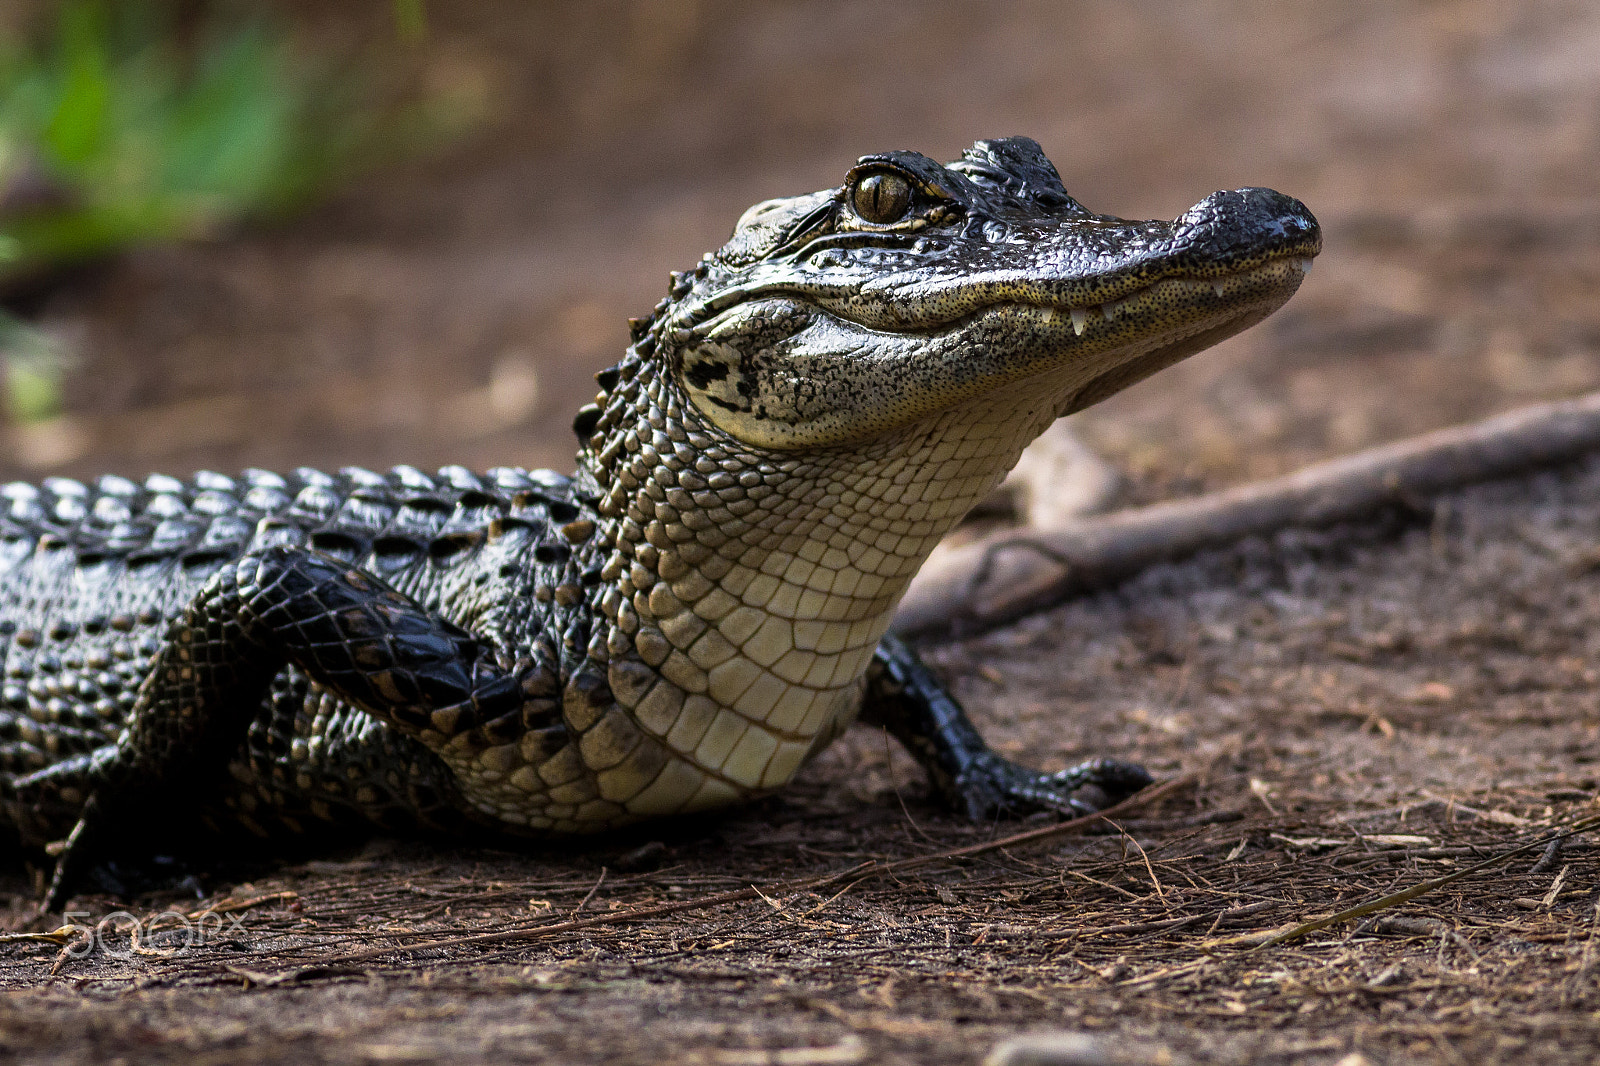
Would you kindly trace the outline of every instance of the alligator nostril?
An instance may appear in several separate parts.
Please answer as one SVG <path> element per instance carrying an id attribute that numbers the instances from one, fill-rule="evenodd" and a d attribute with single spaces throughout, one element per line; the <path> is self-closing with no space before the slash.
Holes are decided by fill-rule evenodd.
<path id="1" fill-rule="evenodd" d="M 1174 235 L 1178 243 L 1205 247 L 1211 254 L 1244 253 L 1261 250 L 1283 243 L 1300 245 L 1320 241 L 1320 228 L 1315 218 L 1300 201 L 1271 189 L 1251 187 L 1212 194 L 1174 221 Z"/>

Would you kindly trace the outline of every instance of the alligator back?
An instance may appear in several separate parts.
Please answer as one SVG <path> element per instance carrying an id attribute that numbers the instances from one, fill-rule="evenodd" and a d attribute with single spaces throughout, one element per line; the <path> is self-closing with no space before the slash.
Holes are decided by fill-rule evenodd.
<path id="1" fill-rule="evenodd" d="M 156 474 L 140 484 L 112 475 L 88 484 L 62 478 L 0 486 L 0 652 L 5 666 L 0 696 L 0 804 L 15 780 L 111 744 L 122 730 L 171 629 L 212 574 L 246 553 L 279 545 L 309 548 L 370 572 L 462 627 L 480 628 L 508 604 L 485 568 L 505 565 L 482 548 L 510 525 L 529 558 L 516 564 L 542 589 L 561 583 L 571 551 L 556 529 L 579 519 L 587 507 L 573 496 L 571 479 L 553 472 L 500 468 L 479 475 L 454 465 L 431 475 L 403 465 L 383 474 L 350 467 L 332 475 L 304 467 L 286 476 L 252 469 L 235 478 L 203 471 L 187 481 Z M 239 788 L 221 798 L 231 806 L 270 807 L 291 820 L 306 812 L 333 819 L 348 806 L 367 820 L 453 804 L 415 795 L 418 788 L 438 791 L 449 778 L 432 765 L 432 754 L 337 700 L 325 699 L 303 674 L 291 668 L 281 674 L 228 775 Z M 71 803 L 58 813 L 11 810 L 8 820 L 28 838 L 47 839 L 70 829 Z M 341 782 L 317 781 L 314 760 L 292 758 L 294 746 L 339 739 Z M 543 622 L 537 595 L 520 607 L 533 630 Z M 402 782 L 396 768 L 418 770 Z M 259 796 L 265 781 L 274 794 Z"/>

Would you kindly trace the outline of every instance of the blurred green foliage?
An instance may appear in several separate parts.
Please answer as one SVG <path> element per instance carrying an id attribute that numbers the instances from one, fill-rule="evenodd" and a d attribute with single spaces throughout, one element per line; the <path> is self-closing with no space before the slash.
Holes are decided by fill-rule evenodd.
<path id="1" fill-rule="evenodd" d="M 240 222 L 283 216 L 363 166 L 449 140 L 473 124 L 472 107 L 446 98 L 376 104 L 365 68 L 347 63 L 340 69 L 293 46 L 285 31 L 234 4 L 184 5 L 162 0 L 62 0 L 52 26 L 32 40 L 0 40 L 0 295 L 7 285 L 133 245 L 212 236 Z M 6 385 L 12 417 L 38 418 L 54 409 L 50 349 L 0 310 L 0 355 L 7 356 Z M 396 36 L 416 42 L 427 35 L 422 0 L 395 0 Z"/>
<path id="2" fill-rule="evenodd" d="M 0 314 L 0 352 L 3 356 L 5 414 L 14 422 L 36 422 L 59 414 L 61 405 L 61 377 L 71 360 L 57 339 L 8 315 Z"/>
<path id="3" fill-rule="evenodd" d="M 395 21 L 398 34 L 403 39 L 409 41 L 421 41 L 427 36 L 427 22 L 424 0 L 394 0 Z"/>
<path id="4" fill-rule="evenodd" d="M 284 35 L 259 20 L 215 19 L 194 28 L 179 26 L 171 6 L 157 3 L 66 0 L 53 35 L 43 43 L 0 45 L 0 232 L 6 237 L 1 277 L 100 254 L 132 243 L 207 235 L 236 220 L 283 213 L 329 185 L 388 133 L 385 118 L 355 104 L 353 79 L 316 71 L 307 57 L 294 55 Z"/>

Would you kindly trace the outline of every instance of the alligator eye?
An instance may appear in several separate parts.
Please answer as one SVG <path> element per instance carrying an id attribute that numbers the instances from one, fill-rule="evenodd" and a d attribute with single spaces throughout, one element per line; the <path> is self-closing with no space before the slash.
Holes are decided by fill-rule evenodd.
<path id="1" fill-rule="evenodd" d="M 852 204 L 857 214 L 866 221 L 877 224 L 888 224 L 899 220 L 906 212 L 911 202 L 911 187 L 909 182 L 898 174 L 886 170 L 866 175 L 856 183 L 852 196 Z"/>

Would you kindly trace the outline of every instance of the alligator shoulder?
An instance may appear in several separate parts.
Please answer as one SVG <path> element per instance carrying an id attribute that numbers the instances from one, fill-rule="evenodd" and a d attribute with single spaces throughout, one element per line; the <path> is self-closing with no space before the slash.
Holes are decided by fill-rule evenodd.
<path id="1" fill-rule="evenodd" d="M 1213 194 L 1170 223 L 1093 215 L 1070 197 L 1036 143 L 1016 137 L 979 143 L 949 166 L 906 151 L 863 157 L 837 189 L 756 205 L 740 221 L 729 243 L 674 280 L 574 424 L 580 446 L 575 477 L 510 469 L 270 474 L 7 486 L 0 528 L 0 631 L 7 671 L 0 713 L 0 818 L 33 845 L 71 834 L 54 881 L 54 902 L 155 811 L 193 810 L 267 834 L 319 822 L 474 827 L 517 835 L 582 832 L 723 805 L 778 787 L 857 715 L 885 724 L 920 758 L 943 794 L 976 818 L 1030 806 L 1079 811 L 1149 780 L 1138 768 L 1102 759 L 1050 776 L 998 758 L 906 646 L 883 637 L 899 598 L 935 543 L 1003 476 L 1029 441 L 1051 423 L 1260 320 L 1292 295 L 1321 242 L 1316 222 L 1297 200 L 1260 188 Z"/>

